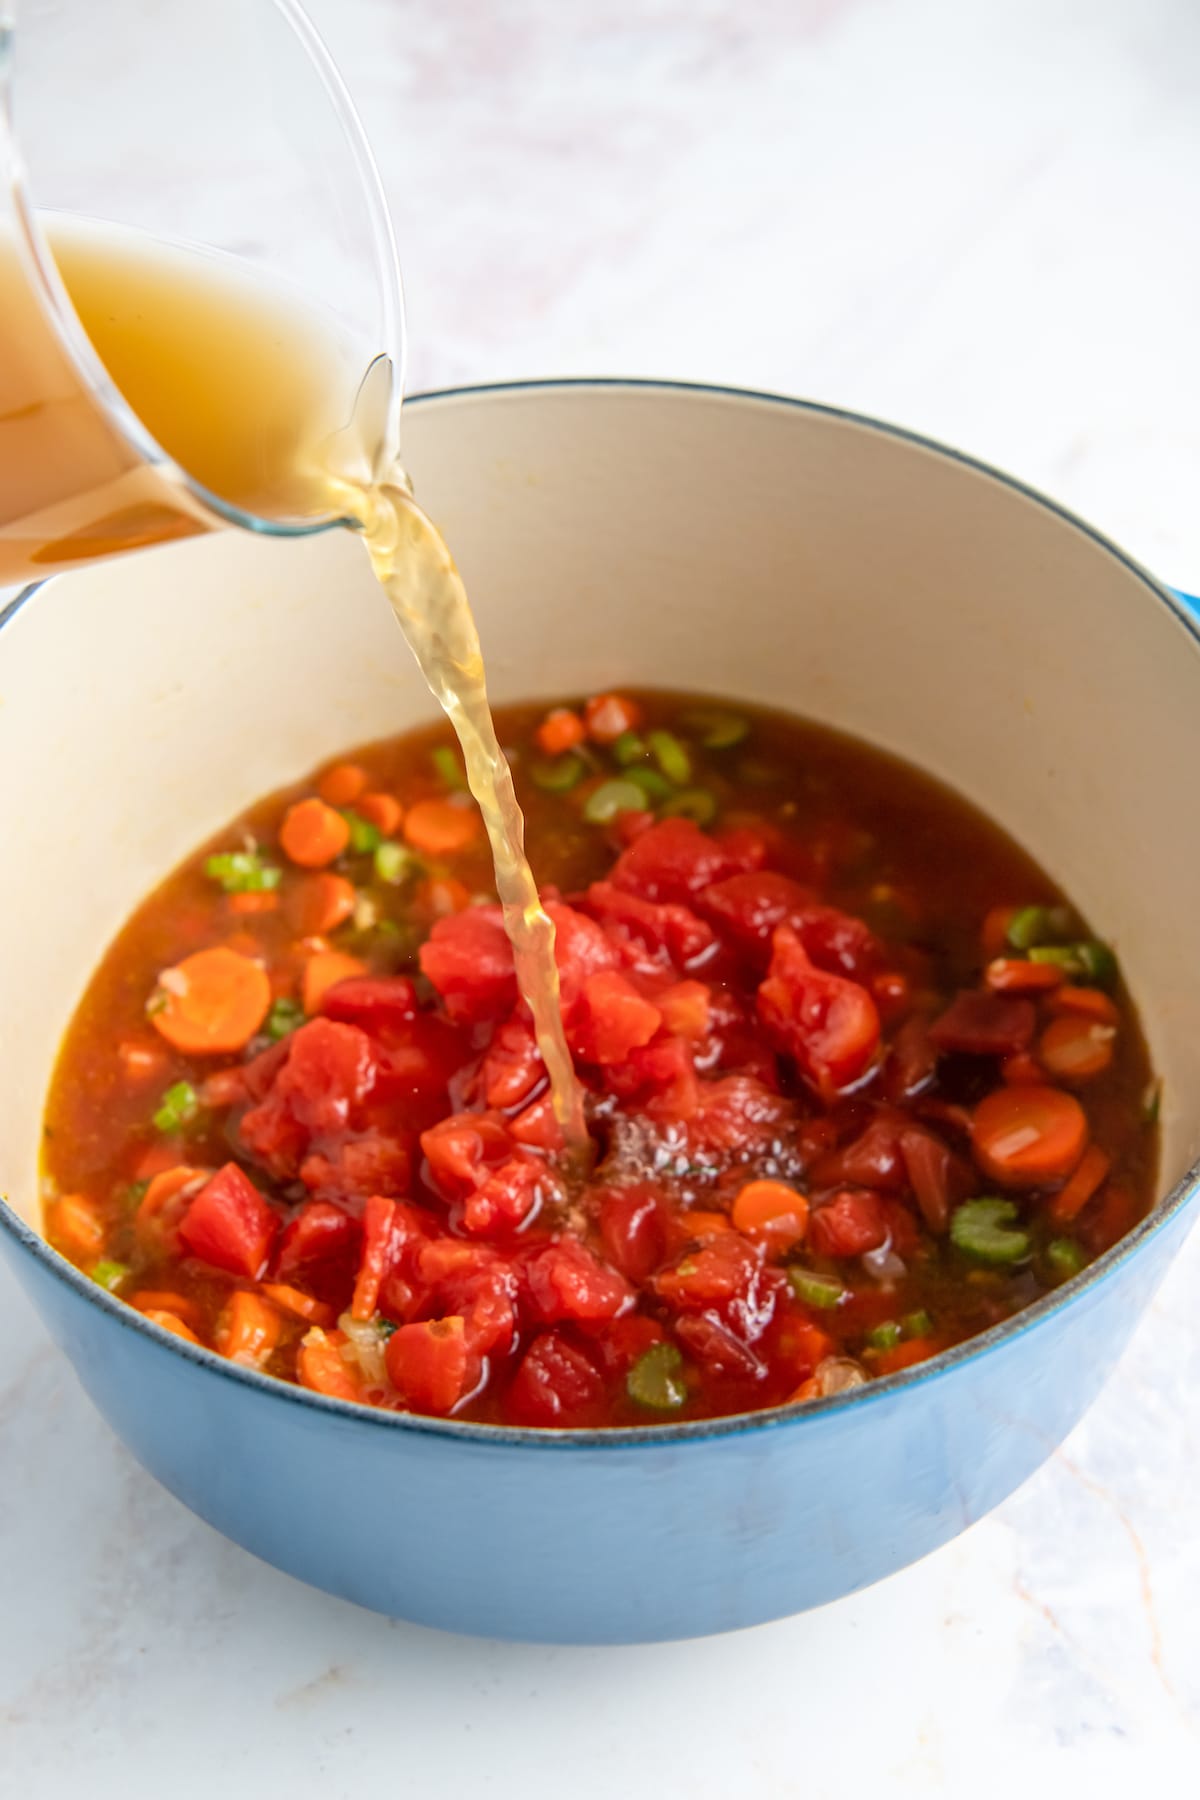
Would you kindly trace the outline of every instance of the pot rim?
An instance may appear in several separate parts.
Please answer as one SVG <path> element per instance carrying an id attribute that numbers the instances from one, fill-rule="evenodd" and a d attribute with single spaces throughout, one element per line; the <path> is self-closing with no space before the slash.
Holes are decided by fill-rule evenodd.
<path id="1" fill-rule="evenodd" d="M 213 1350 L 181 1340 L 99 1286 L 59 1253 L 0 1196 L 0 1228 L 52 1276 L 122 1325 L 204 1370 L 279 1401 L 367 1427 L 486 1446 L 610 1451 L 679 1446 L 802 1425 L 843 1411 L 885 1402 L 901 1391 L 932 1383 L 1017 1338 L 1068 1307 L 1115 1274 L 1184 1209 L 1200 1187 L 1199 1157 L 1142 1221 L 1080 1274 L 1000 1323 L 922 1363 L 834 1396 L 717 1418 L 614 1429 L 503 1426 L 389 1411 L 328 1397 L 229 1361 Z M 1104 534 L 1038 489 L 978 458 L 905 427 L 836 406 L 753 389 L 667 379 L 583 376 L 522 379 L 430 390 L 406 398 L 406 409 L 512 394 L 600 391 L 694 396 L 789 410 L 858 427 L 943 457 L 1010 490 L 1084 536 L 1121 564 L 1200 648 L 1200 626 L 1171 591 Z M 57 575 L 24 588 L 0 610 L 0 630 L 41 590 L 62 577 Z"/>

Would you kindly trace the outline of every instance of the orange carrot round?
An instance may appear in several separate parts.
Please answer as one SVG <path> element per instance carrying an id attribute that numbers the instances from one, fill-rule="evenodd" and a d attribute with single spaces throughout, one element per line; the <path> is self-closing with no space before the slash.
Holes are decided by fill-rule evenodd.
<path id="1" fill-rule="evenodd" d="M 312 1015 L 318 1011 L 325 992 L 339 981 L 367 974 L 367 964 L 361 959 L 339 951 L 325 950 L 310 956 L 304 967 L 302 996 L 305 1013 Z"/>
<path id="2" fill-rule="evenodd" d="M 199 1345 L 200 1340 L 194 1331 L 176 1314 L 168 1310 L 156 1309 L 146 1309 L 143 1316 L 184 1341 Z"/>
<path id="3" fill-rule="evenodd" d="M 150 1022 L 175 1048 L 189 1054 L 231 1053 L 244 1047 L 260 1028 L 271 1004 L 270 980 L 264 968 L 256 961 L 223 945 L 194 953 L 162 975 Z"/>
<path id="4" fill-rule="evenodd" d="M 1053 1019 L 1042 1034 L 1038 1044 L 1038 1059 L 1050 1074 L 1069 1083 L 1091 1079 L 1108 1069 L 1113 1061 L 1116 1027 L 1095 1018 L 1067 1013 Z"/>
<path id="5" fill-rule="evenodd" d="M 81 1194 L 69 1194 L 60 1197 L 54 1204 L 50 1213 L 50 1238 L 57 1248 L 72 1258 L 84 1261 L 93 1258 L 103 1249 L 104 1229 L 98 1209 L 91 1200 Z"/>
<path id="6" fill-rule="evenodd" d="M 551 757 L 561 755 L 577 747 L 587 737 L 587 728 L 579 715 L 569 709 L 559 708 L 550 712 L 535 733 L 536 742 L 543 753 Z"/>
<path id="7" fill-rule="evenodd" d="M 750 1182 L 741 1188 L 733 1203 L 730 1216 L 736 1229 L 751 1237 L 765 1240 L 778 1249 L 802 1242 L 807 1228 L 809 1208 L 807 1198 L 788 1184 L 770 1179 L 761 1179 Z"/>
<path id="8" fill-rule="evenodd" d="M 336 1331 L 328 1333 L 315 1326 L 303 1338 L 297 1360 L 297 1373 L 301 1384 L 318 1393 L 331 1397 L 352 1401 L 359 1398 L 360 1384 L 351 1368 L 340 1354 L 340 1348 L 346 1341 L 344 1334 Z"/>
<path id="9" fill-rule="evenodd" d="M 340 763 L 332 766 L 323 773 L 317 783 L 317 794 L 329 807 L 345 807 L 353 805 L 366 788 L 368 778 L 366 772 L 356 764 Z"/>
<path id="10" fill-rule="evenodd" d="M 299 935 L 307 937 L 329 934 L 354 914 L 356 894 L 353 884 L 344 877 L 328 871 L 321 871 L 304 876 L 287 894 L 284 904 L 287 919 Z"/>
<path id="11" fill-rule="evenodd" d="M 277 1309 L 267 1300 L 249 1290 L 239 1289 L 232 1294 L 216 1340 L 216 1347 L 229 1359 L 250 1367 L 261 1367 L 279 1343 L 283 1333 L 283 1321 Z"/>
<path id="12" fill-rule="evenodd" d="M 1000 957 L 1007 947 L 1009 926 L 1020 909 L 1012 904 L 993 907 L 985 916 L 981 933 L 982 946 L 986 955 L 990 958 Z"/>
<path id="13" fill-rule="evenodd" d="M 212 1171 L 185 1165 L 177 1165 L 153 1175 L 138 1207 L 134 1222 L 135 1233 L 143 1244 L 152 1244 L 162 1236 L 166 1211 L 172 1201 L 192 1188 L 198 1189 L 208 1178 Z"/>
<path id="14" fill-rule="evenodd" d="M 360 816 L 378 829 L 384 837 L 392 837 L 399 828 L 404 816 L 404 810 L 401 804 L 393 795 L 383 792 L 371 792 L 362 795 L 357 803 L 356 810 Z"/>
<path id="15" fill-rule="evenodd" d="M 1001 1186 L 1014 1188 L 1035 1187 L 1067 1177 L 1079 1162 L 1088 1141 L 1087 1119 L 1077 1100 L 1060 1090 L 1041 1085 L 1003 1087 L 985 1098 L 975 1109 L 971 1124 L 971 1137 L 975 1156 L 981 1168 Z"/>
<path id="16" fill-rule="evenodd" d="M 409 809 L 404 821 L 404 836 L 409 845 L 421 854 L 436 857 L 450 857 L 468 848 L 479 837 L 483 823 L 474 807 L 461 806 L 448 799 L 432 798 L 417 802 Z"/>
<path id="17" fill-rule="evenodd" d="M 278 893 L 270 890 L 255 890 L 229 895 L 226 904 L 230 914 L 241 917 L 267 914 L 278 910 L 281 901 Z"/>
<path id="18" fill-rule="evenodd" d="M 1107 1179 L 1111 1166 L 1111 1158 L 1094 1144 L 1086 1150 L 1078 1165 L 1059 1192 L 1050 1202 L 1047 1211 L 1056 1224 L 1070 1224 Z"/>
<path id="19" fill-rule="evenodd" d="M 304 868 L 321 868 L 334 861 L 346 848 L 350 839 L 350 827 L 343 815 L 321 799 L 314 797 L 295 803 L 288 809 L 280 830 L 280 843 L 285 853 L 294 864 Z"/>
<path id="20" fill-rule="evenodd" d="M 130 1298 L 130 1303 L 135 1309 L 147 1314 L 152 1312 L 167 1311 L 178 1317 L 194 1331 L 200 1331 L 203 1321 L 202 1311 L 197 1302 L 173 1291 L 161 1290 L 144 1290 Z"/>
<path id="21" fill-rule="evenodd" d="M 262 1293 L 284 1313 L 313 1325 L 324 1327 L 333 1325 L 336 1315 L 332 1306 L 315 1298 L 292 1286 L 280 1283 L 262 1283 Z"/>
<path id="22" fill-rule="evenodd" d="M 985 972 L 985 984 L 995 992 L 1022 994 L 1040 994 L 1049 992 L 1061 986 L 1064 978 L 1061 969 L 1054 964 L 1033 962 L 1016 958 L 997 957 L 989 963 Z"/>
<path id="23" fill-rule="evenodd" d="M 1099 989 L 1069 985 L 1065 985 L 1046 999 L 1046 1010 L 1054 1015 L 1071 1015 L 1082 1016 L 1097 1020 L 1102 1023 L 1116 1025 L 1121 1017 L 1117 1006 L 1108 995 Z"/>

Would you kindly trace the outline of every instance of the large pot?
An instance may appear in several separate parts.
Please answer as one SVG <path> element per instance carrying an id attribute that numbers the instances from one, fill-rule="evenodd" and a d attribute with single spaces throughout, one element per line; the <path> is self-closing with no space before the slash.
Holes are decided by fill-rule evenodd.
<path id="1" fill-rule="evenodd" d="M 1083 1275 L 1007 1324 L 914 1370 L 825 1402 L 737 1419 L 608 1433 L 521 1431 L 397 1416 L 319 1398 L 181 1343 L 98 1288 L 47 1247 L 38 1230 L 38 1152 L 42 1101 L 64 1024 L 104 946 L 154 880 L 245 804 L 346 745 L 403 728 L 433 711 L 356 543 L 338 535 L 283 545 L 230 534 L 55 578 L 0 618 L 0 834 L 6 950 L 0 970 L 0 1192 L 0 1246 L 103 1414 L 144 1465 L 198 1514 L 271 1563 L 368 1607 L 459 1631 L 577 1643 L 669 1638 L 748 1625 L 844 1596 L 937 1548 L 1008 1495 L 1063 1439 L 1100 1389 L 1191 1221 L 1200 1148 L 1200 958 L 1189 951 L 1200 888 L 1194 773 L 1200 732 L 1200 636 L 1179 604 L 1117 548 L 1033 492 L 965 458 L 874 422 L 786 400 L 669 385 L 541 383 L 428 396 L 408 410 L 406 448 L 419 495 L 447 532 L 475 601 L 497 701 L 633 682 L 711 691 L 789 708 L 853 731 L 943 777 L 1008 828 L 1117 944 L 1165 1086 L 1162 1200 L 1153 1215 Z"/>

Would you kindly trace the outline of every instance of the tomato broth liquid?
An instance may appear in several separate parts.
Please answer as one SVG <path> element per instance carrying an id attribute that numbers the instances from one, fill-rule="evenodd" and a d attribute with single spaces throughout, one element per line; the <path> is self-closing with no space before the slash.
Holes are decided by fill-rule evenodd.
<path id="1" fill-rule="evenodd" d="M 493 852 L 497 888 L 571 1161 L 585 1166 L 589 1150 L 581 1099 L 561 1025 L 551 923 L 543 909 L 524 853 L 522 820 L 488 707 L 482 655 L 468 598 L 443 539 L 413 500 L 402 468 L 373 479 L 354 407 L 365 370 L 317 320 L 217 257 L 169 248 L 137 235 L 61 220 L 49 232 L 58 273 L 103 368 L 145 430 L 190 476 L 225 504 L 255 518 L 296 522 L 342 517 L 358 531 L 408 645 L 462 744 L 469 787 L 480 808 Z M 194 535 L 203 518 L 183 487 L 146 466 L 118 433 L 83 386 L 35 301 L 11 240 L 0 238 L 0 311 L 9 353 L 0 376 L 0 446 L 6 467 L 0 500 L 0 582 L 34 576 L 112 551 Z"/>

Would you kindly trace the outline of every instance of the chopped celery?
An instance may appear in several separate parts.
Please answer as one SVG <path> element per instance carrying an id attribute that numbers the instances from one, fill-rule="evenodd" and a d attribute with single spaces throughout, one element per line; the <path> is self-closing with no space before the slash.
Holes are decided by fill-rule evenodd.
<path id="1" fill-rule="evenodd" d="M 665 777 L 676 787 L 686 787 L 692 776 L 692 765 L 691 758 L 684 744 L 671 732 L 657 728 L 647 733 L 647 746 Z"/>
<path id="2" fill-rule="evenodd" d="M 646 799 L 641 789 L 631 781 L 622 779 L 604 782 L 589 795 L 583 807 L 583 817 L 590 823 L 609 823 L 622 811 L 645 810 Z"/>
<path id="3" fill-rule="evenodd" d="M 797 1298 L 810 1306 L 820 1309 L 833 1309 L 846 1297 L 848 1289 L 837 1277 L 800 1267 L 792 1267 L 787 1272 L 787 1278 Z"/>
<path id="4" fill-rule="evenodd" d="M 156 1129 L 165 1134 L 176 1133 L 195 1120 L 199 1112 L 199 1098 L 195 1088 L 187 1081 L 180 1081 L 168 1088 L 161 1098 L 160 1104 L 153 1116 L 153 1123 Z"/>
<path id="5" fill-rule="evenodd" d="M 652 1411 L 675 1411 L 686 1403 L 688 1391 L 680 1373 L 683 1363 L 681 1352 L 675 1344 L 662 1342 L 653 1345 L 640 1356 L 628 1373 L 626 1384 L 628 1396 L 638 1405 Z"/>
<path id="6" fill-rule="evenodd" d="M 1019 1215 L 1015 1202 L 1001 1198 L 981 1197 L 964 1201 L 953 1213 L 950 1225 L 950 1239 L 958 1249 L 974 1260 L 991 1266 L 1004 1266 L 1025 1260 L 1030 1250 L 1030 1236 L 1017 1222 Z"/>
<path id="7" fill-rule="evenodd" d="M 530 766 L 530 777 L 536 786 L 547 792 L 565 792 L 575 787 L 585 773 L 586 765 L 578 755 L 569 752 L 551 759 L 540 759 Z"/>
<path id="8" fill-rule="evenodd" d="M 256 851 L 238 851 L 214 854 L 206 858 L 203 866 L 205 875 L 218 882 L 227 894 L 270 891 L 278 887 L 282 872 L 278 867 L 265 863 Z"/>
<path id="9" fill-rule="evenodd" d="M 281 997 L 274 1001 L 269 1011 L 263 1028 L 265 1035 L 277 1042 L 304 1022 L 305 1014 L 302 1006 L 296 999 Z"/>
<path id="10" fill-rule="evenodd" d="M 715 817 L 718 809 L 716 798 L 709 790 L 701 788 L 689 788 L 677 793 L 663 804 L 661 811 L 663 817 L 686 817 L 702 827 L 711 823 Z"/>
<path id="11" fill-rule="evenodd" d="M 130 1272 L 129 1266 L 122 1262 L 111 1259 L 100 1259 L 90 1271 L 90 1278 L 100 1286 L 114 1293 Z"/>

